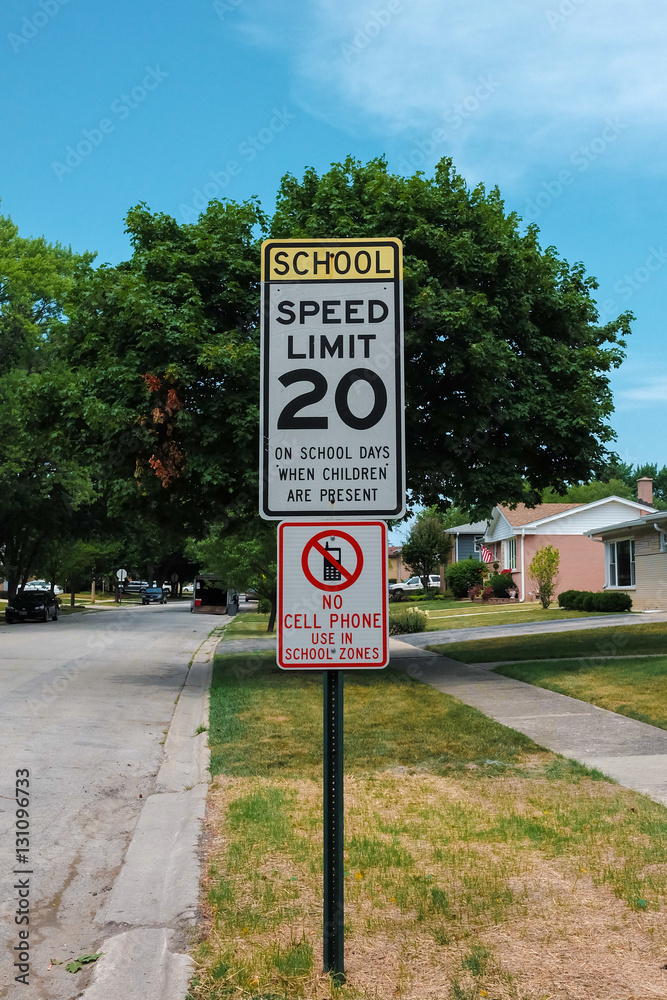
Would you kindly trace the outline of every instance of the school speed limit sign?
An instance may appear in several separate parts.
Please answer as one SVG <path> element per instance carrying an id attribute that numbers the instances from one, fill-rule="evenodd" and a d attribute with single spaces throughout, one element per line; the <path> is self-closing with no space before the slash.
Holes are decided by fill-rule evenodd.
<path id="1" fill-rule="evenodd" d="M 260 512 L 265 519 L 332 516 L 401 517 L 405 511 L 405 477 L 402 300 L 402 245 L 398 239 L 266 240 L 262 249 L 262 300 Z"/>

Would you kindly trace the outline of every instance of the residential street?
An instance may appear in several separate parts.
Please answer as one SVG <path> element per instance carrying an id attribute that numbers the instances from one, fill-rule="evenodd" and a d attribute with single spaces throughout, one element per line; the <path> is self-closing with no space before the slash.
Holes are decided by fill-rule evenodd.
<path id="1" fill-rule="evenodd" d="M 0 904 L 3 964 L 8 971 L 17 928 L 14 922 L 15 818 L 14 786 L 17 769 L 30 770 L 30 996 L 42 1000 L 64 1000 L 80 993 L 90 980 L 92 965 L 73 976 L 59 965 L 47 971 L 51 959 L 66 960 L 98 950 L 104 935 L 94 922 L 116 878 L 141 811 L 155 787 L 155 778 L 164 756 L 163 742 L 193 654 L 220 619 L 189 614 L 189 603 L 143 607 L 62 617 L 59 622 L 0 627 L 0 725 L 2 748 L 0 831 L 4 890 Z M 11 985 L 14 974 L 3 976 L 0 998 L 28 995 L 20 983 Z"/>

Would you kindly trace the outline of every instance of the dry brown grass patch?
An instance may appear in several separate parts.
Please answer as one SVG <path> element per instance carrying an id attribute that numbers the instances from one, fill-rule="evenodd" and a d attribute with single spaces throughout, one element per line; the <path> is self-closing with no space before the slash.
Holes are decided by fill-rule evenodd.
<path id="1" fill-rule="evenodd" d="M 214 1000 L 235 996 L 425 1000 L 574 1000 L 650 1000 L 667 995 L 667 933 L 663 921 L 667 866 L 651 832 L 664 811 L 631 793 L 606 782 L 509 775 L 502 780 L 468 774 L 447 777 L 394 771 L 346 778 L 346 986 L 337 992 L 321 974 L 322 871 L 321 790 L 318 781 L 217 777 L 213 784 L 208 808 L 208 872 L 204 883 L 205 943 L 196 954 L 201 971 L 191 995 Z M 638 910 L 637 887 L 646 885 L 646 906 Z"/>

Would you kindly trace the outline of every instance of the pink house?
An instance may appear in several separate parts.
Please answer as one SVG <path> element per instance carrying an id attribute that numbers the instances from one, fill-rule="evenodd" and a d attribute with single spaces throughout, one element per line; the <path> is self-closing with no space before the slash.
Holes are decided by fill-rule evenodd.
<path id="1" fill-rule="evenodd" d="M 534 585 L 528 576 L 527 570 L 537 550 L 549 544 L 560 551 L 560 569 L 557 592 L 571 589 L 597 591 L 604 588 L 606 571 L 604 546 L 586 534 L 598 528 L 606 527 L 655 512 L 650 497 L 638 502 L 615 496 L 611 496 L 591 503 L 545 503 L 532 509 L 520 504 L 516 509 L 500 506 L 495 507 L 484 537 L 484 544 L 491 550 L 501 569 L 512 569 L 520 600 L 534 600 Z"/>

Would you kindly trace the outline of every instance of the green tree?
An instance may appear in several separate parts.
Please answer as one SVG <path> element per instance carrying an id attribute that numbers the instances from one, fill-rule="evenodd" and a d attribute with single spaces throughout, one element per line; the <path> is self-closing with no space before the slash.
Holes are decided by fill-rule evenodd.
<path id="1" fill-rule="evenodd" d="M 612 495 L 616 495 L 637 501 L 637 483 L 640 478 L 647 477 L 653 479 L 653 505 L 658 509 L 667 509 L 667 466 L 660 467 L 655 463 L 647 463 L 635 466 L 615 459 L 605 469 L 602 479 L 583 484 L 572 485 L 562 494 L 558 494 L 553 490 L 546 490 L 542 492 L 543 502 L 579 502 L 586 503 Z"/>
<path id="2" fill-rule="evenodd" d="M 78 374 L 54 352 L 53 342 L 58 330 L 65 324 L 67 303 L 76 279 L 88 271 L 93 255 L 77 255 L 59 245 L 47 243 L 43 238 L 22 238 L 10 219 L 0 216 L 0 569 L 8 578 L 11 597 L 24 584 L 40 558 L 41 549 L 51 537 L 71 531 L 81 511 L 95 499 L 96 489 L 89 457 L 81 448 L 78 436 L 72 433 L 82 403 Z"/>
<path id="3" fill-rule="evenodd" d="M 115 267 L 105 265 L 78 282 L 71 322 L 61 329 L 58 344 L 61 355 L 80 372 L 86 393 L 79 426 L 83 444 L 93 452 L 108 484 L 109 512 L 114 516 L 142 513 L 174 538 L 203 533 L 224 507 L 242 511 L 255 505 L 257 473 L 259 370 L 259 244 L 256 230 L 263 218 L 257 206 L 213 203 L 195 225 L 180 225 L 170 216 L 150 213 L 142 204 L 128 212 L 127 227 L 133 246 L 132 259 Z"/>
<path id="4" fill-rule="evenodd" d="M 551 502 L 590 503 L 611 496 L 618 496 L 628 499 L 636 499 L 636 487 L 634 491 L 623 479 L 613 478 L 607 482 L 595 480 L 585 484 L 578 484 L 570 486 L 564 494 L 557 494 L 554 490 L 550 489 L 543 491 L 542 496 L 543 502 Z"/>
<path id="5" fill-rule="evenodd" d="M 212 527 L 208 536 L 199 542 L 191 542 L 187 549 L 188 556 L 201 565 L 204 571 L 219 574 L 230 586 L 242 591 L 250 587 L 254 588 L 260 599 L 268 603 L 270 614 L 267 631 L 274 631 L 277 607 L 277 531 L 276 524 L 255 518 L 237 523 L 218 523 Z"/>
<path id="6" fill-rule="evenodd" d="M 435 508 L 431 508 L 419 514 L 402 547 L 402 560 L 408 565 L 421 577 L 425 592 L 428 587 L 428 576 L 442 564 L 446 563 L 452 546 L 451 536 L 446 532 L 443 515 Z"/>
<path id="7" fill-rule="evenodd" d="M 608 373 L 622 362 L 631 313 L 601 327 L 593 293 L 597 285 L 580 264 L 568 265 L 552 247 L 540 248 L 537 226 L 529 225 L 522 233 L 517 215 L 506 213 L 498 190 L 468 189 L 448 158 L 439 162 L 433 179 L 420 174 L 407 178 L 390 174 L 383 159 L 364 165 L 350 158 L 320 176 L 310 168 L 299 181 L 290 174 L 283 179 L 271 228 L 272 237 L 341 237 L 398 236 L 404 241 L 404 268 L 408 477 L 414 500 L 429 505 L 447 499 L 481 515 L 497 503 L 539 503 L 542 489 L 564 490 L 570 482 L 588 481 L 602 474 L 614 434 L 607 421 L 613 409 Z M 532 485 L 526 497 L 524 480 Z"/>
<path id="8" fill-rule="evenodd" d="M 535 585 L 538 598 L 541 602 L 544 609 L 548 608 L 556 590 L 559 568 L 559 550 L 550 545 L 546 545 L 536 552 L 528 568 L 528 575 Z"/>

